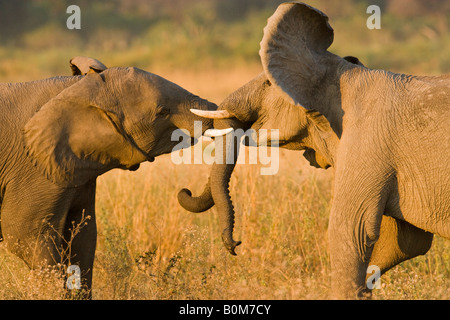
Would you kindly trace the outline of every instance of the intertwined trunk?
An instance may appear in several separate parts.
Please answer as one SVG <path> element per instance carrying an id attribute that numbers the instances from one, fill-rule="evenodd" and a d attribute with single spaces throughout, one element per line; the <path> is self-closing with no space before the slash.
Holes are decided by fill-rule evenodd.
<path id="1" fill-rule="evenodd" d="M 214 201 L 212 197 L 210 181 L 212 180 L 209 177 L 207 184 L 206 184 L 202 193 L 200 196 L 193 197 L 191 192 L 188 188 L 183 188 L 178 194 L 178 200 L 182 207 L 187 210 L 191 212 L 198 213 L 203 212 L 209 209 L 214 205 Z"/>
<path id="2" fill-rule="evenodd" d="M 200 196 L 194 197 L 188 189 L 181 190 L 178 195 L 178 201 L 185 209 L 194 212 L 202 212 L 207 210 L 216 205 L 219 215 L 219 224 L 222 230 L 222 240 L 226 248 L 232 255 L 236 255 L 235 248 L 242 242 L 233 240 L 233 231 L 235 219 L 235 211 L 230 197 L 229 184 L 238 157 L 239 147 L 239 141 L 235 141 L 235 137 L 232 132 L 226 136 L 216 138 L 215 162 L 212 166 L 209 180 Z M 214 128 L 227 128 L 231 127 L 235 129 L 244 127 L 241 122 L 234 120 L 221 120 L 214 123 Z"/>

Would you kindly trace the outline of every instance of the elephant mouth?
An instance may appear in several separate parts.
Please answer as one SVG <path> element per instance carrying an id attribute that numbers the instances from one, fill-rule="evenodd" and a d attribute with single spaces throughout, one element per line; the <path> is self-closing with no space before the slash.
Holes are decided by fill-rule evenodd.
<path id="1" fill-rule="evenodd" d="M 324 159 L 324 158 L 313 149 L 309 148 L 306 148 L 304 154 L 302 155 L 306 158 L 305 159 L 309 161 L 311 166 L 318 168 L 327 169 L 332 166 Z"/>
<path id="2" fill-rule="evenodd" d="M 133 171 L 135 171 L 139 169 L 140 165 L 141 164 L 137 164 L 135 165 L 134 165 L 128 168 L 128 170 Z"/>

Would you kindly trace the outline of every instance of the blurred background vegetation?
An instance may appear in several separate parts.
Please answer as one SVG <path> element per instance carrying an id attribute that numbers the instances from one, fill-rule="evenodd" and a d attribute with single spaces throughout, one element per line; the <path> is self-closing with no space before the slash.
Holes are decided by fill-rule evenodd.
<path id="1" fill-rule="evenodd" d="M 67 73 L 68 60 L 75 55 L 86 55 L 98 58 L 108 66 L 136 66 L 151 71 L 155 69 L 195 70 L 236 68 L 259 64 L 258 49 L 266 21 L 281 1 L 275 0 L 72 0 L 0 0 L 0 81 L 22 81 Z M 339 1 L 323 0 L 310 1 L 304 1 L 326 12 L 335 31 L 335 41 L 330 50 L 337 54 L 358 56 L 367 66 L 408 73 L 440 74 L 450 72 L 450 2 L 446 0 L 343 0 Z M 381 30 L 369 30 L 366 26 L 367 15 L 366 10 L 369 4 L 378 4 L 382 10 Z M 65 12 L 70 3 L 81 7 L 81 30 L 67 30 L 66 21 L 70 14 Z"/>

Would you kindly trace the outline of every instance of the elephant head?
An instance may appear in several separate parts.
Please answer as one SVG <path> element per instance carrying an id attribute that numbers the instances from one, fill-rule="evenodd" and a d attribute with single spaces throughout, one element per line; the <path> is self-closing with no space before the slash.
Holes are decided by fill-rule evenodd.
<path id="1" fill-rule="evenodd" d="M 214 120 L 214 127 L 220 129 L 228 128 L 247 130 L 251 129 L 254 134 L 251 139 L 244 139 L 245 145 L 270 146 L 277 146 L 293 150 L 306 150 L 304 156 L 316 167 L 327 168 L 333 164 L 333 155 L 338 139 L 330 127 L 329 123 L 318 113 L 300 108 L 286 100 L 276 87 L 272 85 L 266 74 L 262 73 L 227 97 L 220 105 L 218 111 L 191 110 L 197 115 Z M 209 209 L 215 204 L 219 214 L 223 242 L 231 254 L 235 255 L 235 248 L 241 242 L 233 240 L 232 234 L 235 214 L 229 191 L 229 182 L 237 160 L 239 151 L 239 142 L 233 136 L 222 139 L 216 139 L 216 143 L 222 143 L 221 150 L 232 150 L 232 159 L 224 152 L 218 162 L 216 144 L 216 161 L 212 166 L 209 179 L 201 195 L 193 198 L 191 191 L 187 189 L 181 190 L 178 195 L 178 202 L 187 210 L 193 212 L 202 212 Z M 275 141 L 270 134 L 259 134 L 271 132 L 275 128 L 279 132 Z"/>
<path id="2" fill-rule="evenodd" d="M 153 161 L 156 156 L 171 152 L 174 147 L 179 145 L 179 141 L 172 141 L 171 137 L 174 130 L 185 129 L 186 134 L 194 138 L 194 120 L 202 121 L 201 133 L 212 126 L 212 121 L 203 119 L 191 113 L 189 109 L 215 110 L 218 106 L 191 93 L 177 85 L 157 75 L 135 68 L 110 68 L 100 73 L 90 73 L 62 91 L 42 106 L 27 123 L 24 129 L 24 136 L 27 150 L 37 167 L 56 183 L 66 186 L 79 186 L 113 168 L 136 170 L 142 161 Z"/>
<path id="3" fill-rule="evenodd" d="M 214 128 L 252 129 L 256 134 L 252 142 L 247 139 L 243 143 L 268 146 L 272 146 L 272 139 L 267 129 L 277 129 L 277 136 L 273 142 L 277 146 L 293 150 L 305 150 L 304 156 L 312 166 L 326 169 L 334 164 L 334 157 L 339 141 L 340 127 L 333 128 L 327 118 L 321 113 L 312 108 L 306 108 L 288 95 L 280 82 L 275 80 L 269 70 L 269 64 L 274 65 L 285 61 L 281 57 L 277 60 L 265 58 L 266 53 L 262 52 L 262 59 L 265 71 L 227 97 L 220 105 L 218 111 L 211 111 L 193 110 L 197 115 L 214 120 Z M 193 212 L 201 212 L 209 210 L 215 203 L 219 212 L 220 224 L 223 229 L 222 238 L 225 246 L 231 254 L 235 255 L 235 247 L 241 243 L 232 239 L 234 219 L 234 210 L 229 193 L 229 181 L 234 169 L 239 150 L 238 146 L 226 145 L 231 139 L 222 139 L 222 150 L 229 150 L 234 147 L 234 157 L 232 162 L 223 160 L 212 165 L 210 177 L 201 195 L 193 198 L 191 191 L 183 188 L 178 195 L 178 201 L 187 210 Z M 291 86 L 309 92 L 309 82 L 315 77 L 324 78 L 317 74 L 311 74 L 309 79 L 287 79 Z M 363 66 L 357 57 L 347 56 L 341 59 L 343 64 Z M 318 32 L 326 33 L 324 26 L 317 22 L 313 14 L 312 21 L 306 21 L 305 25 L 311 24 L 310 28 L 314 28 L 314 22 L 319 27 Z M 301 56 L 297 57 L 306 61 L 302 67 L 307 68 L 308 59 L 311 59 L 311 53 L 305 53 L 305 57 Z M 328 34 L 325 38 L 323 46 L 330 40 Z M 320 91 L 316 89 L 311 93 L 320 95 Z M 317 50 L 322 46 L 317 42 Z M 312 38 L 308 41 L 319 42 Z M 270 43 L 270 38 L 265 40 Z M 301 101 L 307 103 L 306 99 Z"/>
<path id="4" fill-rule="evenodd" d="M 96 59 L 90 58 L 91 57 L 80 56 L 76 56 L 69 61 L 71 70 L 72 70 L 72 75 L 85 75 L 91 73 L 99 73 L 107 69 L 107 67 L 102 63 Z"/>

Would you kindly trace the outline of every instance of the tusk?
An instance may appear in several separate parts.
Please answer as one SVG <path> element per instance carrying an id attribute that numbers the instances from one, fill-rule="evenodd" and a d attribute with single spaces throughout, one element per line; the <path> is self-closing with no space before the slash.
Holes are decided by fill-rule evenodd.
<path id="1" fill-rule="evenodd" d="M 228 128 L 226 129 L 207 129 L 203 134 L 203 136 L 210 137 L 214 137 L 223 136 L 233 131 L 233 128 Z"/>
<path id="2" fill-rule="evenodd" d="M 197 115 L 205 118 L 216 119 L 223 119 L 234 118 L 234 116 L 226 110 L 221 110 L 211 111 L 195 109 L 190 109 L 191 112 Z"/>

